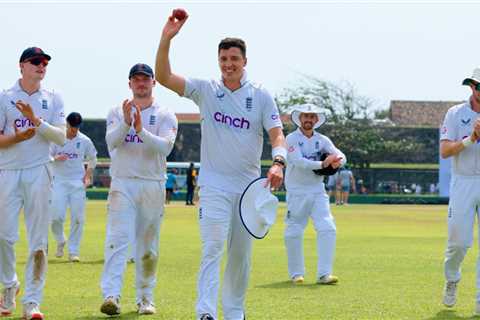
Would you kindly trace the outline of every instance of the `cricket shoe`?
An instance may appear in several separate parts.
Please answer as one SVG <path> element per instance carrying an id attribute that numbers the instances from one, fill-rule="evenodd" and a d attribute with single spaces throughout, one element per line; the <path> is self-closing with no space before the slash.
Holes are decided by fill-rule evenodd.
<path id="1" fill-rule="evenodd" d="M 336 284 L 338 281 L 338 277 L 333 275 L 326 275 L 321 277 L 317 280 L 317 284 L 325 285 L 329 285 Z"/>
<path id="2" fill-rule="evenodd" d="M 18 281 L 16 284 L 9 288 L 4 288 L 2 294 L 0 298 L 0 316 L 9 316 L 12 314 L 16 307 L 16 303 L 15 299 L 18 294 L 20 290 L 20 284 Z"/>
<path id="3" fill-rule="evenodd" d="M 476 301 L 474 316 L 480 316 L 480 301 Z"/>
<path id="4" fill-rule="evenodd" d="M 116 297 L 110 296 L 106 298 L 101 306 L 100 310 L 101 312 L 110 316 L 117 315 L 119 315 L 121 310 L 120 309 L 120 302 L 119 297 Z"/>
<path id="5" fill-rule="evenodd" d="M 292 278 L 292 282 L 295 284 L 303 284 L 304 280 L 304 277 L 301 275 L 297 275 Z"/>
<path id="6" fill-rule="evenodd" d="M 215 320 L 213 316 L 207 313 L 208 314 L 202 314 L 199 319 L 200 320 Z"/>
<path id="7" fill-rule="evenodd" d="M 454 306 L 456 302 L 457 298 L 456 294 L 457 292 L 457 286 L 458 282 L 448 281 L 445 284 L 444 292 L 443 303 L 445 306 L 450 308 Z"/>
<path id="8" fill-rule="evenodd" d="M 62 258 L 64 256 L 64 252 L 65 242 L 60 242 L 62 243 L 57 243 L 57 249 L 55 255 L 56 258 Z"/>
<path id="9" fill-rule="evenodd" d="M 44 319 L 44 315 L 40 312 L 39 305 L 33 302 L 31 302 L 23 305 L 23 319 L 28 320 L 40 320 Z"/>
<path id="10" fill-rule="evenodd" d="M 80 259 L 78 255 L 70 254 L 69 257 L 69 261 L 72 262 L 80 262 Z"/>
<path id="11" fill-rule="evenodd" d="M 151 315 L 156 313 L 156 309 L 153 303 L 145 298 L 143 298 L 141 302 L 137 304 L 138 312 L 139 315 Z"/>

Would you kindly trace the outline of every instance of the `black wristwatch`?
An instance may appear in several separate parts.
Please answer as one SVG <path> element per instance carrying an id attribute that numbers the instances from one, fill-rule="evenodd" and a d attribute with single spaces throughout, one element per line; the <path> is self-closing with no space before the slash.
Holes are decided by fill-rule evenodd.
<path id="1" fill-rule="evenodd" d="M 286 167 L 286 165 L 285 160 L 281 157 L 277 157 L 273 159 L 273 164 L 277 163 L 278 164 L 282 165 L 282 167 Z"/>

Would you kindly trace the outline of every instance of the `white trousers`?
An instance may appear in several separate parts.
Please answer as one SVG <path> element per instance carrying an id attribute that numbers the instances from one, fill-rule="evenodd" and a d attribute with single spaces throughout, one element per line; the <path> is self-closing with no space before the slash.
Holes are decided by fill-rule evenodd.
<path id="1" fill-rule="evenodd" d="M 208 187 L 201 187 L 200 192 L 199 221 L 202 244 L 202 255 L 198 281 L 198 296 L 196 308 L 197 316 L 207 312 L 217 319 L 217 305 L 220 276 L 220 265 L 224 250 L 225 242 L 227 242 L 228 259 L 223 281 L 222 298 L 224 320 L 244 320 L 244 305 L 250 271 L 251 259 L 252 237 L 245 229 L 241 222 L 239 215 L 239 202 L 241 194 L 231 193 Z"/>
<path id="2" fill-rule="evenodd" d="M 130 242 L 130 226 L 135 225 L 135 240 L 136 300 L 138 304 L 144 297 L 153 303 L 153 290 L 156 284 L 156 276 L 159 251 L 159 240 L 160 228 L 164 212 L 165 193 L 164 182 L 149 180 L 129 178 L 119 178 L 113 177 L 108 198 L 108 214 L 105 247 L 105 262 L 101 282 L 101 286 L 104 298 L 111 296 L 120 296 L 123 283 L 123 275 L 125 270 L 128 254 L 128 246 Z"/>
<path id="3" fill-rule="evenodd" d="M 451 181 L 450 196 L 447 219 L 448 223 L 448 238 L 444 264 L 446 281 L 459 281 L 461 277 L 461 271 L 460 267 L 468 249 L 472 246 L 473 240 L 473 232 L 476 216 L 478 225 L 478 208 L 480 205 L 480 177 L 464 177 L 454 176 Z M 477 301 L 480 301 L 480 255 L 477 261 L 476 275 L 477 297 Z"/>
<path id="4" fill-rule="evenodd" d="M 60 180 L 55 178 L 53 185 L 52 217 L 51 228 L 57 243 L 65 243 L 64 226 L 67 208 L 70 208 L 70 214 L 71 218 L 70 227 L 70 233 L 68 241 L 68 246 L 69 254 L 74 255 L 79 255 L 80 244 L 83 232 L 85 217 L 85 211 L 86 193 L 84 185 L 81 180 Z"/>
<path id="5" fill-rule="evenodd" d="M 20 209 L 24 208 L 25 221 L 29 248 L 29 253 L 26 265 L 25 278 L 25 291 L 22 301 L 24 303 L 34 302 L 40 304 L 42 297 L 47 267 L 47 257 L 48 233 L 50 217 L 50 206 L 52 187 L 52 178 L 49 164 L 27 169 L 11 170 L 0 170 L 0 280 L 5 287 L 11 287 L 18 281 L 15 269 L 16 261 L 14 246 L 18 239 L 19 219 Z"/>
<path id="6" fill-rule="evenodd" d="M 324 191 L 323 193 L 305 194 L 287 194 L 287 205 L 288 211 L 285 218 L 286 229 L 284 234 L 288 260 L 288 271 L 291 278 L 298 275 L 305 275 L 303 244 L 304 231 L 308 222 L 309 216 L 312 220 L 317 234 L 317 278 L 327 275 L 332 273 L 335 249 L 336 237 L 336 228 L 334 220 L 330 210 L 329 197 Z"/>

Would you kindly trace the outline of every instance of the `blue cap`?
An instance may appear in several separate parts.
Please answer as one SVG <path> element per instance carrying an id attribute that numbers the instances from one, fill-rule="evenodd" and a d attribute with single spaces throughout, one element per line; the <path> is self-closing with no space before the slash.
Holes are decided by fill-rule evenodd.
<path id="1" fill-rule="evenodd" d="M 72 112 L 67 116 L 66 120 L 71 127 L 75 128 L 79 128 L 83 120 L 81 115 L 77 112 Z"/>
<path id="2" fill-rule="evenodd" d="M 140 63 L 136 63 L 130 70 L 129 75 L 129 79 L 131 79 L 134 75 L 139 74 L 143 74 L 148 76 L 152 78 L 154 78 L 154 74 L 152 68 L 146 64 Z"/>
<path id="3" fill-rule="evenodd" d="M 35 57 L 42 56 L 48 60 L 48 61 L 51 60 L 51 56 L 45 53 L 44 52 L 43 50 L 37 47 L 29 47 L 23 51 L 21 56 L 20 58 L 20 62 L 23 62 L 28 59 Z"/>

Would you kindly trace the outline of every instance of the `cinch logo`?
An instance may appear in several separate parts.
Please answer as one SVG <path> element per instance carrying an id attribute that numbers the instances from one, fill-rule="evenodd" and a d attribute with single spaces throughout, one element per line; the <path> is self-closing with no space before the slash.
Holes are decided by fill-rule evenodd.
<path id="1" fill-rule="evenodd" d="M 131 135 L 132 134 L 127 134 L 124 141 L 128 143 L 143 143 L 143 141 L 137 134 Z"/>
<path id="2" fill-rule="evenodd" d="M 16 128 L 32 127 L 36 127 L 35 126 L 33 123 L 33 122 L 26 118 L 21 118 L 23 119 L 16 119 L 14 120 L 14 124 Z"/>
<path id="3" fill-rule="evenodd" d="M 69 158 L 67 159 L 76 159 L 78 158 L 78 154 L 74 153 L 62 152 L 64 153 L 58 153 L 61 155 L 65 155 Z"/>
<path id="4" fill-rule="evenodd" d="M 250 126 L 250 122 L 246 119 L 242 117 L 243 118 L 233 118 L 230 116 L 223 114 L 220 112 L 216 112 L 213 117 L 214 117 L 215 121 L 222 123 L 227 124 L 236 128 L 246 129 L 248 130 Z"/>

